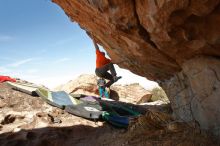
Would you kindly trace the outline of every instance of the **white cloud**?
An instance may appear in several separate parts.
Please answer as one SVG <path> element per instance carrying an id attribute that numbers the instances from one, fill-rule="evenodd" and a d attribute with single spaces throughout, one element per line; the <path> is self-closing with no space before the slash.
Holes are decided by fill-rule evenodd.
<path id="1" fill-rule="evenodd" d="M 34 60 L 34 58 L 29 58 L 27 59 L 22 60 L 18 61 L 17 61 L 9 65 L 9 66 L 14 67 L 18 67 L 25 64 L 30 62 Z"/>

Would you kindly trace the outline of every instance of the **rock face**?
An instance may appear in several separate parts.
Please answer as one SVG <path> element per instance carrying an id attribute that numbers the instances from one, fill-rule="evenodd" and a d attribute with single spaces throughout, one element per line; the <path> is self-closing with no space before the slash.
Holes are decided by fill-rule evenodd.
<path id="1" fill-rule="evenodd" d="M 135 0 L 82 0 L 78 1 L 70 0 L 52 0 L 56 3 L 61 6 L 72 21 L 75 21 L 95 39 L 98 43 L 104 47 L 113 61 L 121 67 L 126 68 L 137 74 L 147 77 L 149 79 L 161 82 L 171 101 L 172 105 L 177 117 L 184 117 L 184 120 L 194 120 L 198 121 L 201 127 L 207 129 L 213 128 L 220 129 L 220 112 L 218 112 L 219 95 L 219 81 L 220 31 L 219 27 L 220 23 L 220 0 Z M 214 111 L 210 120 L 209 111 Z M 201 55 L 200 59 L 196 58 Z"/>
<path id="2" fill-rule="evenodd" d="M 185 121 L 190 121 L 194 120 L 199 122 L 200 126 L 205 129 L 209 129 L 217 133 L 219 132 L 220 117 L 219 113 L 220 93 L 220 64 L 219 59 L 198 57 L 193 60 L 187 61 L 183 66 L 183 71 L 179 73 L 169 81 L 164 83 L 164 88 L 168 93 L 172 103 L 175 114 L 179 118 Z"/>
<path id="3" fill-rule="evenodd" d="M 111 86 L 111 98 L 125 102 L 134 103 L 141 103 L 148 102 L 150 99 L 152 95 L 149 91 L 146 90 L 138 84 L 132 84 L 128 85 L 123 85 L 125 86 L 119 85 L 115 85 Z M 97 78 L 95 75 L 91 74 L 83 74 L 85 75 L 81 75 L 75 80 L 73 80 L 64 85 L 62 85 L 56 88 L 56 90 L 63 90 L 67 92 L 67 93 L 80 94 L 91 95 L 95 96 L 99 96 L 98 90 L 97 87 Z"/>

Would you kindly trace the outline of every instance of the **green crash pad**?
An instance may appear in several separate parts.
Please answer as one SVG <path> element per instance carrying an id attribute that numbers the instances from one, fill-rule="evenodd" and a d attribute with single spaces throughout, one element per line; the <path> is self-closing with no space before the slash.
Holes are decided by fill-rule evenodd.
<path id="1" fill-rule="evenodd" d="M 118 102 L 111 99 L 100 98 L 92 96 L 89 96 L 85 97 L 79 99 L 82 101 L 92 102 L 95 103 L 99 103 L 103 110 L 104 111 L 102 115 L 102 119 L 103 119 L 109 123 L 119 128 L 127 128 L 132 121 L 133 123 L 134 119 L 135 119 L 141 115 L 138 111 L 134 110 L 129 106 L 128 106 L 121 104 Z"/>

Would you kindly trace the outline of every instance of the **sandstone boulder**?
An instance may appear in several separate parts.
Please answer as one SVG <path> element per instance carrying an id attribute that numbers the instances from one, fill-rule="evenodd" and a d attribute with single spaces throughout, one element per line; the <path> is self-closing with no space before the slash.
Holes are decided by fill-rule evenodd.
<path id="1" fill-rule="evenodd" d="M 219 119 L 220 115 L 218 103 L 219 93 L 219 83 L 220 41 L 220 0 L 135 0 L 82 0 L 78 1 L 74 0 L 52 0 L 62 8 L 72 21 L 76 21 L 84 30 L 90 33 L 90 37 L 95 38 L 99 44 L 103 46 L 113 61 L 121 67 L 126 68 L 135 73 L 146 77 L 151 80 L 161 83 L 171 101 L 171 104 L 177 118 L 189 121 L 195 119 L 200 124 L 201 128 L 208 129 L 220 129 L 220 124 Z M 208 111 L 214 112 L 211 116 Z M 201 56 L 200 61 L 196 58 Z"/>
<path id="2" fill-rule="evenodd" d="M 68 92 L 66 93 L 82 94 L 89 95 L 93 96 L 92 95 L 96 96 L 98 95 L 97 86 L 97 77 L 95 75 L 83 74 L 85 75 L 80 75 L 79 77 L 74 80 L 72 80 L 67 83 L 63 85 L 61 85 L 55 88 L 55 90 L 60 90 L 60 91 L 62 90 Z"/>
<path id="3" fill-rule="evenodd" d="M 111 89 L 117 92 L 121 101 L 127 102 L 134 103 L 138 104 L 148 102 L 151 98 L 152 94 L 148 91 L 146 90 L 137 83 L 133 83 L 135 84 L 126 85 L 122 86 L 123 85 L 116 85 L 112 86 L 112 88 Z"/>

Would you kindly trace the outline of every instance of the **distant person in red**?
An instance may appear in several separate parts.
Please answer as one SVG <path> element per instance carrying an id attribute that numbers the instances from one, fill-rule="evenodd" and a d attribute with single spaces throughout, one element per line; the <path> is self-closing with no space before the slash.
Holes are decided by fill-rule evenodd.
<path id="1" fill-rule="evenodd" d="M 96 68 L 95 72 L 98 77 L 103 78 L 111 81 L 109 81 L 109 82 L 105 84 L 105 87 L 109 87 L 115 82 L 121 78 L 121 76 L 117 76 L 115 69 L 112 62 L 111 61 L 111 60 L 105 57 L 105 53 L 100 51 L 98 46 L 94 40 L 93 39 L 94 46 L 95 44 L 96 52 Z M 108 72 L 109 70 L 110 72 L 110 73 Z"/>
<path id="2" fill-rule="evenodd" d="M 0 83 L 8 81 L 12 82 L 16 82 L 16 80 L 8 76 L 0 76 Z"/>

